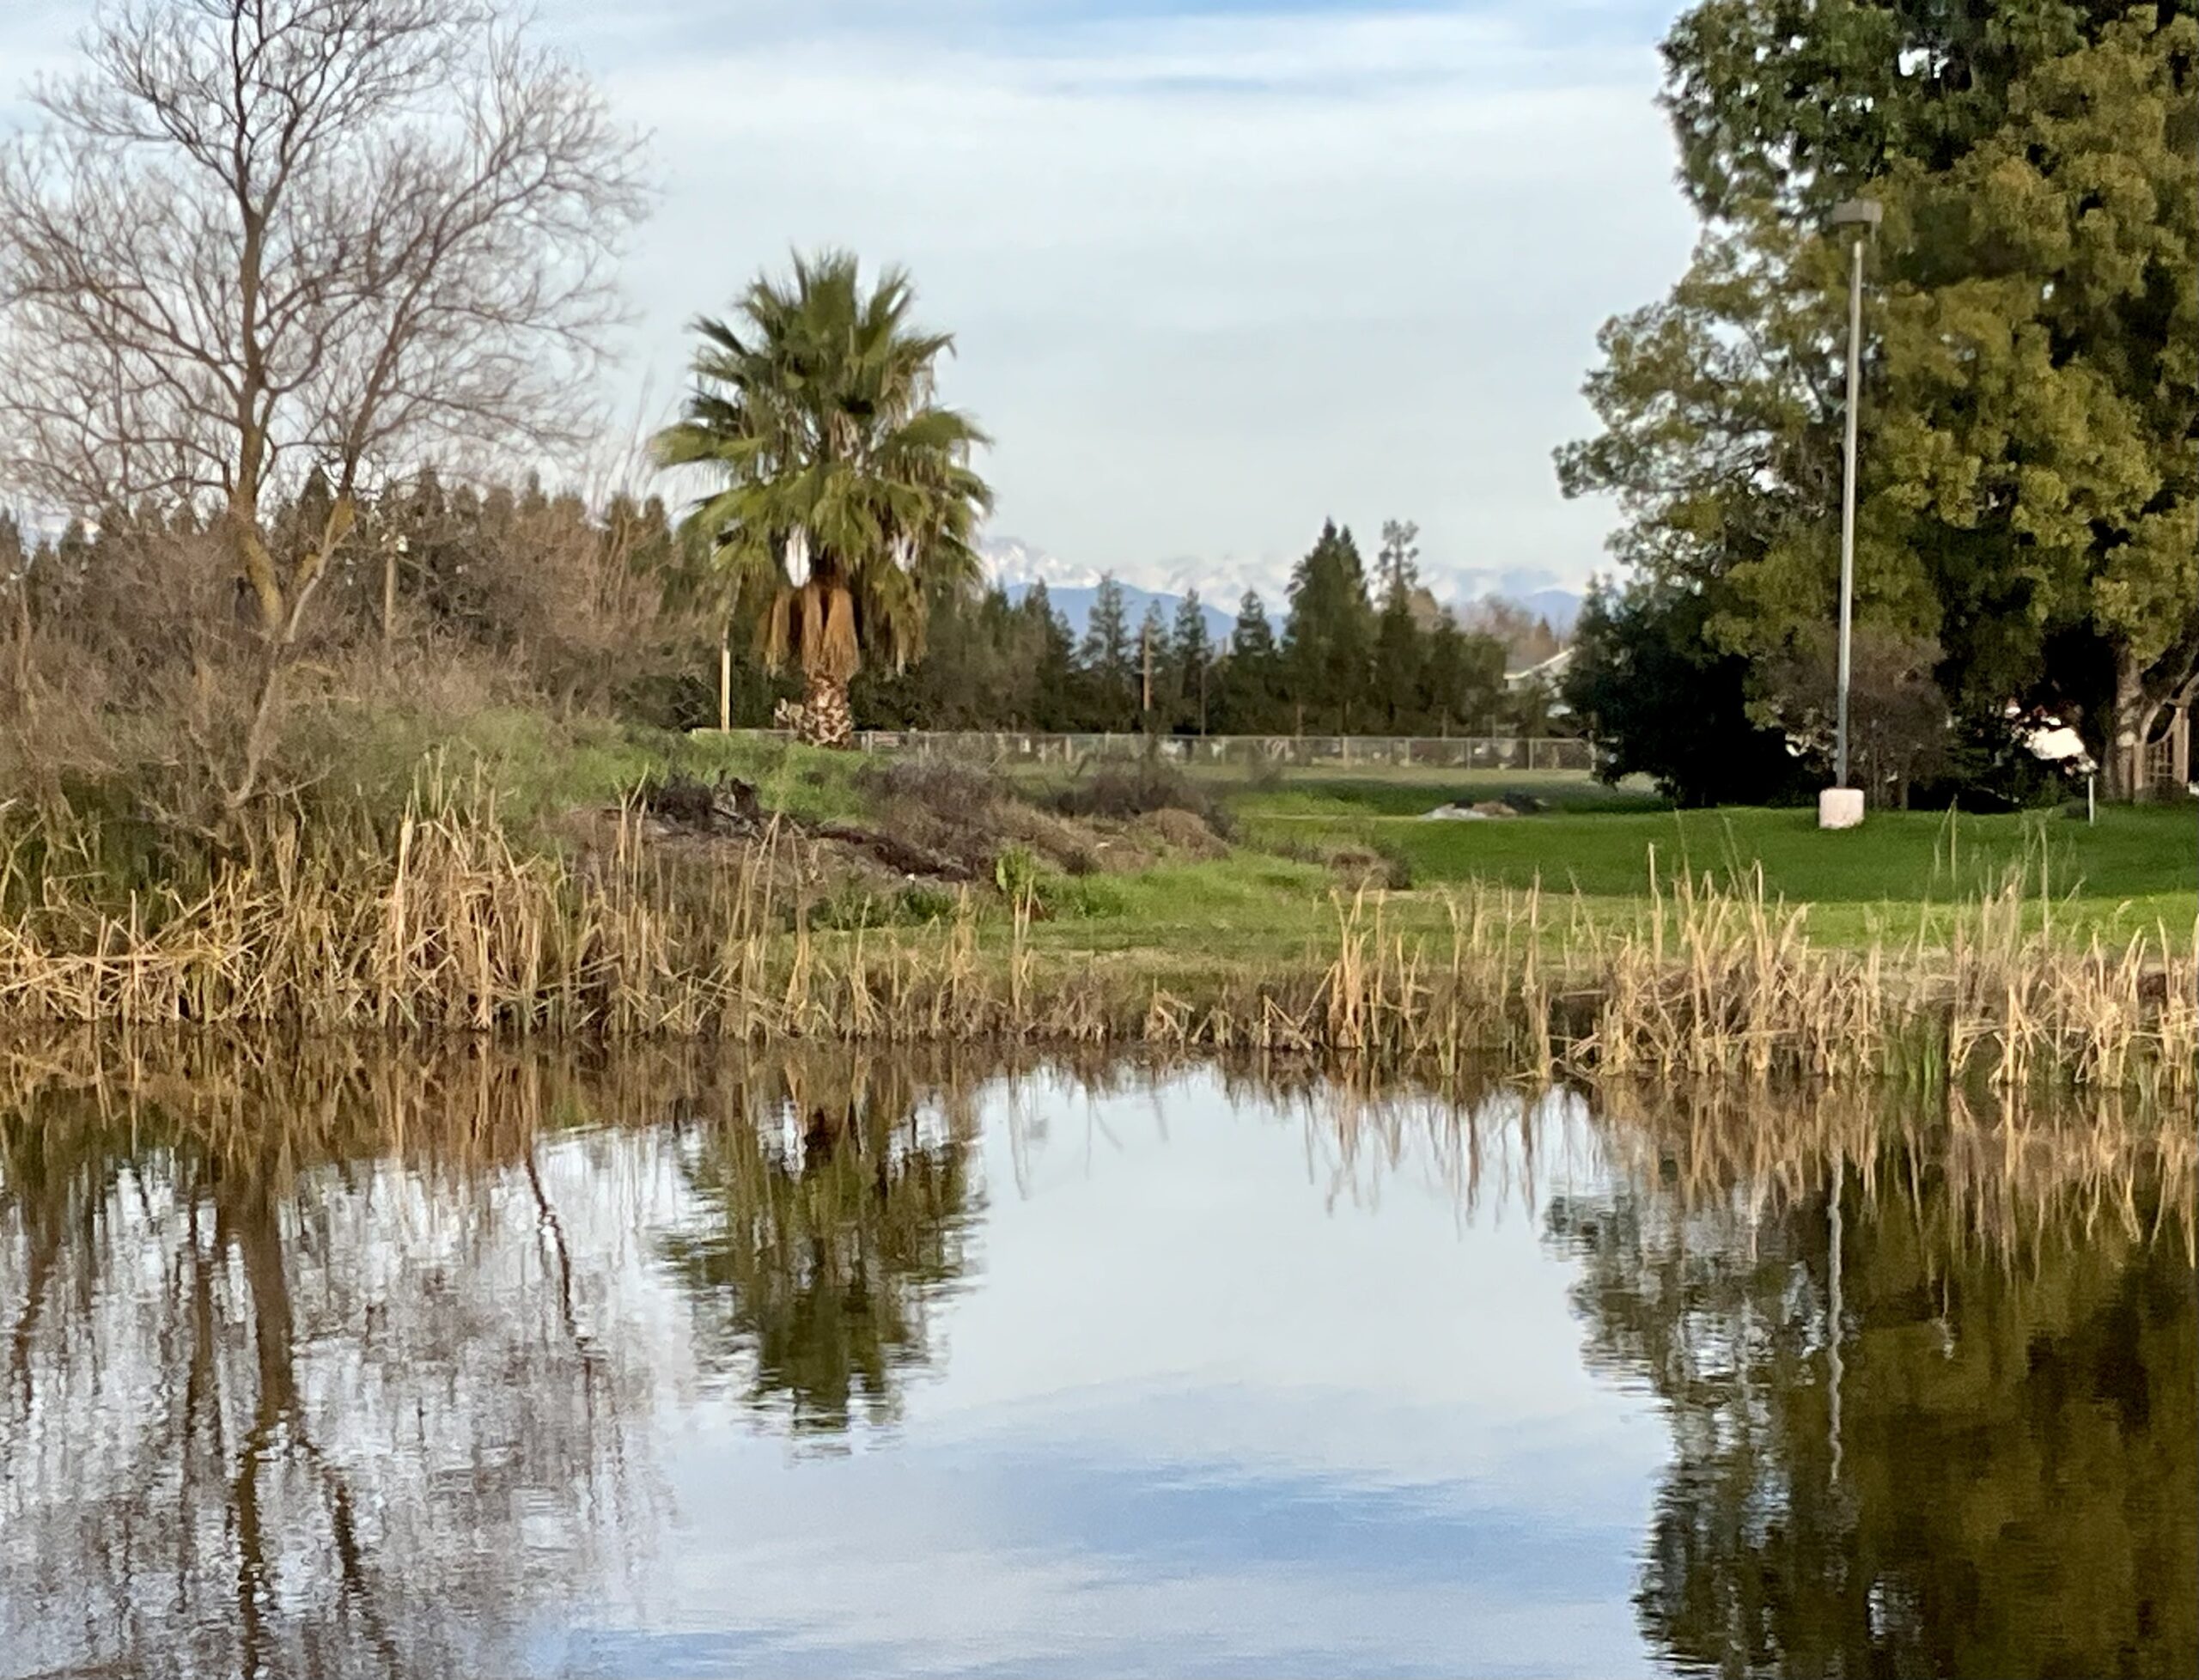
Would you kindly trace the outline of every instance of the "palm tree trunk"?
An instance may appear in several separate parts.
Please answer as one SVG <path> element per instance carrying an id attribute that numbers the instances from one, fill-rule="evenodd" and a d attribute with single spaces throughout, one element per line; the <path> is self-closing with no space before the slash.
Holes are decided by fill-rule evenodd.
<path id="1" fill-rule="evenodd" d="M 798 739 L 809 745 L 838 748 L 852 746 L 854 733 L 847 683 L 844 679 L 813 672 L 807 678 L 805 696 L 796 731 Z"/>

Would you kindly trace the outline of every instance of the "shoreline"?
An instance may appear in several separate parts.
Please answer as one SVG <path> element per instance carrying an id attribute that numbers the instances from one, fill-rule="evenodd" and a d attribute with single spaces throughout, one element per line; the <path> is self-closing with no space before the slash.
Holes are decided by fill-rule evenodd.
<path id="1" fill-rule="evenodd" d="M 2171 1099 L 2199 1089 L 2199 960 L 2165 928 L 2116 949 L 2041 932 L 2014 891 L 1953 910 L 1945 947 L 1814 945 L 1800 913 L 1752 890 L 1684 884 L 1629 927 L 1581 914 L 1580 901 L 1532 892 L 1335 891 L 1328 935 L 1297 956 L 1248 960 L 1176 943 L 1100 952 L 1047 927 L 1034 889 L 998 904 L 965 892 L 923 925 L 820 926 L 817 900 L 789 896 L 760 853 L 729 850 L 667 866 L 626 823 L 609 855 L 581 860 L 518 852 L 497 831 L 448 817 L 405 822 L 388 853 L 274 851 L 258 867 L 228 871 L 200 897 L 113 910 L 56 896 L 0 930 L 0 1019 L 20 1024 L 240 1026 L 319 1032 L 389 1029 L 600 1041 L 661 1038 L 902 1044 L 965 1040 L 1040 1047 L 1354 1055 L 1446 1068 L 1489 1057 L 1526 1076 L 1747 1076 L 1848 1083 L 1891 1077 L 1928 1085 L 2058 1083 Z"/>

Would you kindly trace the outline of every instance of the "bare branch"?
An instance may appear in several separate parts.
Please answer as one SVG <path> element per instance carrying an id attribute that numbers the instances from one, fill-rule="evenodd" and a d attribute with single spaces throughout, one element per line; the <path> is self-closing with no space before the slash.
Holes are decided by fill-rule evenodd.
<path id="1" fill-rule="evenodd" d="M 480 0 L 115 0 L 87 33 L 83 70 L 35 90 L 45 126 L 0 150 L 0 486 L 70 511 L 158 496 L 222 515 L 270 644 L 289 646 L 334 545 L 309 545 L 308 564 L 278 572 L 261 526 L 265 498 L 323 469 L 341 502 L 429 457 L 459 448 L 507 461 L 576 440 L 587 425 L 607 328 L 619 317 L 613 270 L 618 243 L 645 209 L 637 141 L 614 125 L 594 85 L 570 63 L 529 46 Z"/>

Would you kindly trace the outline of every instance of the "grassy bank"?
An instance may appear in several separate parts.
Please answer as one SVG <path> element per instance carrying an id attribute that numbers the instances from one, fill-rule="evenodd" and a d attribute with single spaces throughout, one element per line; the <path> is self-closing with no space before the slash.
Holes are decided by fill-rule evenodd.
<path id="1" fill-rule="evenodd" d="M 1824 835 L 1792 811 L 1673 814 L 1595 788 L 1368 779 L 1013 787 L 967 771 L 914 774 L 752 740 L 649 737 L 521 714 L 488 714 L 428 745 L 380 715 L 331 776 L 216 855 L 180 845 L 144 819 L 62 805 L 15 811 L 1 886 L 0 1009 L 27 1018 L 540 1033 L 1009 1041 L 1288 1051 L 1351 1050 L 1446 1067 L 1489 1056 L 1532 1073 L 2064 1080 L 2158 1093 L 2190 1091 L 2199 1070 L 2191 898 L 2174 889 L 2190 844 L 2189 812 L 2111 812 L 2096 829 L 2061 817 L 1876 816 L 1861 835 Z M 698 788 L 735 774 L 755 788 L 754 820 L 735 828 L 668 821 L 633 791 L 675 776 Z M 1535 814 L 1468 823 L 1422 820 L 1432 800 L 1507 794 Z"/>

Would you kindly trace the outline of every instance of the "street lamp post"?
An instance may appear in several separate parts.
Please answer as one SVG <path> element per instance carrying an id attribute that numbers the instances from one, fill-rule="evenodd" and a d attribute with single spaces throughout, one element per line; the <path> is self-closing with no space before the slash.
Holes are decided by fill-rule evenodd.
<path id="1" fill-rule="evenodd" d="M 1850 788 L 1849 718 L 1858 442 L 1861 392 L 1861 318 L 1865 247 L 1882 222 L 1882 205 L 1872 199 L 1853 199 L 1838 204 L 1829 220 L 1835 229 L 1854 229 L 1849 292 L 1849 318 L 1847 374 L 1842 539 L 1838 615 L 1835 785 L 1820 796 L 1820 827 L 1847 828 L 1861 823 L 1865 803 L 1861 791 Z"/>

